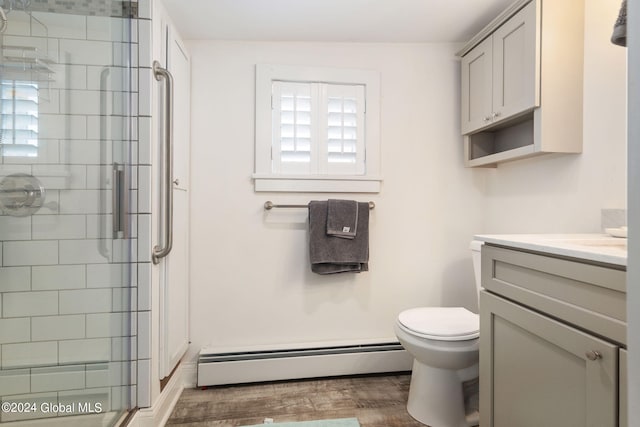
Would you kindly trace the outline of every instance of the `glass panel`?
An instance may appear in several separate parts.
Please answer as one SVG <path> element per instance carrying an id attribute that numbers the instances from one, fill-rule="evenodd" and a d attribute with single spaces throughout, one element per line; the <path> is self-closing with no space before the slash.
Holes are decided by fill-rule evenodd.
<path id="1" fill-rule="evenodd" d="M 40 418 L 42 425 L 112 426 L 133 404 L 131 373 L 133 333 L 131 297 L 136 283 L 133 254 L 137 242 L 124 226 L 114 230 L 114 216 L 121 212 L 127 225 L 132 211 L 126 210 L 132 195 L 130 180 L 132 169 L 131 114 L 130 19 L 100 15 L 115 14 L 113 6 L 92 9 L 85 1 L 51 0 L 44 2 L 5 0 L 0 3 L 7 13 L 8 29 L 0 37 L 0 246 L 0 398 L 4 404 L 0 424 L 16 421 L 18 426 Z M 81 10 L 82 14 L 67 13 Z"/>

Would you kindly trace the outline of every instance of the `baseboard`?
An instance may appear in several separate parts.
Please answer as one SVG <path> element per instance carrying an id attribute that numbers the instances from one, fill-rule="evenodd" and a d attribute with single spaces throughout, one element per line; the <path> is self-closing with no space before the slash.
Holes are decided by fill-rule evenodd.
<path id="1" fill-rule="evenodd" d="M 167 384 L 157 400 L 150 408 L 139 409 L 127 426 L 129 427 L 163 427 L 167 421 L 181 394 L 185 387 L 185 374 L 195 370 L 180 364 L 176 370 L 171 379 Z"/>
<path id="2" fill-rule="evenodd" d="M 360 345 L 344 345 L 328 347 L 314 347 L 278 350 L 233 352 L 214 352 L 204 349 L 199 358 L 197 370 L 197 386 L 208 386 L 306 378 L 407 371 L 412 369 L 413 357 L 397 343 L 397 342 Z"/>

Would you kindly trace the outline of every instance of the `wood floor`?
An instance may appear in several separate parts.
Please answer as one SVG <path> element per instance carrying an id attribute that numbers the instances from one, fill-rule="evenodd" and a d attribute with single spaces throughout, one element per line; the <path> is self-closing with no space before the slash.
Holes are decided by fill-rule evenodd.
<path id="1" fill-rule="evenodd" d="M 275 422 L 298 421 L 338 418 L 357 418 L 362 427 L 425 427 L 406 412 L 406 405 L 411 375 L 386 375 L 384 376 L 366 376 L 328 379 L 304 380 L 258 384 L 212 387 L 206 390 L 196 389 L 188 389 L 183 392 L 166 425 L 170 426 L 209 427 L 226 426 L 230 427 L 263 423 L 265 418 L 272 418 Z"/>

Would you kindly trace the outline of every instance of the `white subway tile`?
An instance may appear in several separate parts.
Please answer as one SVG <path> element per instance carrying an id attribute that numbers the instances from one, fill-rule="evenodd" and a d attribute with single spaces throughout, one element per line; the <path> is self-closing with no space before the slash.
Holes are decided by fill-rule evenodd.
<path id="1" fill-rule="evenodd" d="M 38 265 L 50 265 L 58 263 L 58 243 L 55 241 L 42 241 L 34 240 L 28 241 L 3 242 L 3 266 L 9 266 Z"/>
<path id="2" fill-rule="evenodd" d="M 101 135 L 100 118 L 99 116 L 87 116 L 87 138 L 97 140 L 104 139 L 105 137 L 109 140 L 128 140 L 129 122 L 129 118 L 118 116 L 108 116 L 106 126 L 106 134 Z"/>
<path id="3" fill-rule="evenodd" d="M 107 263 L 110 261 L 106 255 L 106 254 L 101 253 L 102 246 L 104 242 L 102 239 L 94 239 L 90 240 L 59 240 L 60 252 L 60 264 L 78 264 L 101 263 Z"/>
<path id="4" fill-rule="evenodd" d="M 87 69 L 87 88 L 92 90 L 109 91 L 124 91 L 128 84 L 129 74 L 129 68 L 125 67 L 109 66 L 111 67 L 99 66 L 89 66 Z"/>
<path id="5" fill-rule="evenodd" d="M 11 174 L 20 173 L 31 174 L 31 166 L 24 164 L 19 164 L 15 165 L 3 165 L 0 169 L 0 178 Z"/>
<path id="6" fill-rule="evenodd" d="M 25 217 L 0 216 L 0 241 L 23 240 L 31 240 L 31 216 Z"/>
<path id="7" fill-rule="evenodd" d="M 129 262 L 132 258 L 137 252 L 137 239 L 118 239 L 113 241 L 113 262 L 121 262 L 119 263 Z M 129 286 L 128 282 L 126 285 Z"/>
<path id="8" fill-rule="evenodd" d="M 112 303 L 112 312 L 130 312 L 133 307 L 137 307 L 136 296 L 136 287 L 125 287 L 123 288 L 113 288 Z M 126 334 L 130 336 L 130 333 Z"/>
<path id="9" fill-rule="evenodd" d="M 117 41 L 130 41 L 129 29 L 129 19 L 101 16 L 87 16 L 87 39 L 92 40 Z"/>
<path id="10" fill-rule="evenodd" d="M 60 114 L 60 105 L 59 90 L 57 89 L 50 88 L 47 90 L 41 90 L 38 99 L 38 114 Z"/>
<path id="11" fill-rule="evenodd" d="M 151 165 L 152 161 L 151 138 L 151 117 L 138 117 L 138 140 L 139 154 L 138 158 L 141 165 Z"/>
<path id="12" fill-rule="evenodd" d="M 32 392 L 43 392 L 81 389 L 85 387 L 85 367 L 84 366 L 67 366 L 40 368 L 32 368 L 31 389 Z"/>
<path id="13" fill-rule="evenodd" d="M 99 65 L 111 65 L 112 51 L 112 43 L 104 41 L 70 40 L 62 40 L 59 41 L 60 57 L 60 62 L 74 64 Z"/>
<path id="14" fill-rule="evenodd" d="M 151 166 L 138 166 L 138 185 L 140 190 L 138 194 L 139 198 L 138 209 L 139 207 L 138 213 L 151 213 L 151 197 L 152 193 L 151 188 Z"/>
<path id="15" fill-rule="evenodd" d="M 151 19 L 151 13 L 152 15 L 151 8 L 151 0 L 139 0 L 138 3 L 138 17 L 141 19 Z"/>
<path id="16" fill-rule="evenodd" d="M 95 165 L 102 164 L 106 165 L 112 163 L 112 145 L 111 141 L 102 142 L 97 140 L 66 140 L 60 142 L 61 162 L 69 164 Z"/>
<path id="17" fill-rule="evenodd" d="M 146 311 L 151 310 L 151 265 L 150 261 L 145 263 L 139 263 L 138 266 L 138 310 L 142 311 Z"/>
<path id="18" fill-rule="evenodd" d="M 87 168 L 87 189 L 112 189 L 113 173 L 113 166 L 109 165 L 88 165 Z"/>
<path id="19" fill-rule="evenodd" d="M 85 238 L 86 234 L 85 216 L 81 215 L 43 215 L 32 218 L 33 226 L 33 238 L 41 240 L 54 239 L 78 239 Z"/>
<path id="20" fill-rule="evenodd" d="M 85 337 L 85 315 L 69 315 L 67 316 L 56 316 L 34 317 L 31 319 L 32 325 L 32 341 L 58 340 L 79 339 Z"/>
<path id="21" fill-rule="evenodd" d="M 85 265 L 57 265 L 55 266 L 36 266 L 32 267 L 32 290 L 49 290 L 76 289 L 85 287 Z"/>
<path id="22" fill-rule="evenodd" d="M 26 36 L 12 36 L 4 34 L 3 39 L 3 46 L 15 46 L 36 48 L 40 54 L 46 56 L 55 61 L 58 59 L 58 41 L 53 38 L 34 37 Z"/>
<path id="23" fill-rule="evenodd" d="M 31 276 L 29 267 L 5 267 L 0 269 L 0 292 L 29 291 L 31 286 Z"/>
<path id="24" fill-rule="evenodd" d="M 137 321 L 138 343 L 138 353 L 139 359 L 146 359 L 151 358 L 151 311 L 144 311 L 142 312 L 138 312 L 137 315 L 138 323 Z"/>
<path id="25" fill-rule="evenodd" d="M 55 241 L 43 241 L 34 240 L 30 241 L 25 241 L 3 242 L 3 266 L 47 265 L 58 264 L 58 243 Z"/>
<path id="26" fill-rule="evenodd" d="M 44 316 L 58 314 L 58 292 L 52 291 L 39 291 L 37 292 L 21 292 L 5 293 L 3 299 L 3 315 L 5 318 L 14 317 Z"/>
<path id="27" fill-rule="evenodd" d="M 136 268 L 127 264 L 91 264 L 87 266 L 87 287 L 92 288 L 122 287 L 128 282 L 129 272 L 129 268 Z"/>
<path id="28" fill-rule="evenodd" d="M 112 201 L 111 192 L 107 190 L 65 190 L 60 192 L 60 212 L 63 214 L 88 214 L 111 213 Z"/>
<path id="29" fill-rule="evenodd" d="M 101 253 L 110 253 L 111 249 L 110 240 L 113 235 L 112 214 L 105 214 L 103 215 L 86 215 L 87 228 L 86 233 L 86 237 L 89 239 L 103 239 L 103 249 L 101 249 Z"/>
<path id="30" fill-rule="evenodd" d="M 138 112 L 140 116 L 152 116 L 153 83 L 157 81 L 153 76 L 153 72 L 151 68 L 140 68 L 138 73 L 139 79 L 139 88 L 138 86 L 139 97 Z"/>
<path id="31" fill-rule="evenodd" d="M 12 344 L 6 344 L 2 346 L 2 365 L 3 369 L 14 368 L 35 367 L 39 366 L 54 365 L 58 363 L 58 342 L 32 342 L 34 343 Z"/>
<path id="32" fill-rule="evenodd" d="M 0 371 L 0 396 L 3 396 L 3 400 L 7 396 L 17 394 L 24 394 L 30 392 L 30 369 L 19 369 L 13 370 L 4 370 Z"/>
<path id="33" fill-rule="evenodd" d="M 17 318 L 15 319 L 0 319 L 0 344 L 15 343 L 21 343 L 30 341 L 30 318 Z"/>
<path id="34" fill-rule="evenodd" d="M 91 389 L 87 389 L 59 392 L 58 395 L 60 404 L 67 405 L 75 404 L 74 408 L 75 412 L 68 415 L 81 415 L 93 410 L 95 412 L 105 412 L 110 411 L 110 388 L 93 388 Z M 85 406 L 84 411 L 78 402 L 82 402 Z"/>
<path id="35" fill-rule="evenodd" d="M 59 300 L 60 314 L 71 314 L 92 313 L 111 312 L 111 289 L 84 289 L 82 290 L 60 291 Z"/>
<path id="36" fill-rule="evenodd" d="M 11 12 L 11 19 L 8 20 L 6 29 L 4 33 L 5 35 L 18 36 L 30 36 L 31 30 L 30 15 L 18 9 Z"/>
<path id="37" fill-rule="evenodd" d="M 101 111 L 101 92 L 96 90 L 60 90 L 60 100 L 61 106 L 64 106 L 64 112 L 67 114 L 75 114 L 80 115 L 84 114 L 91 115 L 109 114 L 109 111 Z"/>
<path id="38" fill-rule="evenodd" d="M 112 348 L 111 355 L 112 361 L 126 361 L 133 360 L 137 359 L 137 344 L 136 337 L 114 337 L 110 339 Z"/>
<path id="39" fill-rule="evenodd" d="M 40 25 L 32 25 L 32 31 L 30 35 L 40 37 L 60 38 L 81 39 L 87 39 L 87 25 L 85 16 L 67 14 L 43 12 L 32 12 L 33 16 L 46 25 L 46 28 Z"/>
<path id="40" fill-rule="evenodd" d="M 86 334 L 87 338 L 116 337 L 131 336 L 130 313 L 120 312 L 114 313 L 87 314 L 87 329 Z"/>
<path id="41" fill-rule="evenodd" d="M 63 115 L 41 114 L 39 117 L 39 137 L 47 139 L 87 139 L 87 117 L 79 115 Z"/>
<path id="42" fill-rule="evenodd" d="M 36 157 L 24 157 L 18 156 L 13 157 L 4 156 L 4 164 L 54 164 L 59 163 L 59 141 L 54 139 L 39 139 L 38 144 Z"/>
<path id="43" fill-rule="evenodd" d="M 138 23 L 138 61 L 139 59 L 138 67 L 151 67 L 153 51 L 152 46 L 152 24 L 150 20 L 139 20 Z"/>
<path id="44" fill-rule="evenodd" d="M 51 190 L 47 191 L 46 200 L 45 204 L 41 208 L 41 209 L 34 213 L 34 216 L 47 215 L 55 215 L 59 214 L 59 190 Z"/>
<path id="45" fill-rule="evenodd" d="M 54 72 L 54 80 L 50 84 L 51 88 L 68 89 L 87 89 L 87 65 L 52 64 L 51 66 Z"/>
<path id="46" fill-rule="evenodd" d="M 34 165 L 32 169 L 33 170 L 33 174 L 39 177 L 43 186 L 49 190 L 54 189 L 72 189 L 77 188 L 82 189 L 86 188 L 86 166 L 82 165 Z"/>
<path id="47" fill-rule="evenodd" d="M 3 266 L 9 266 L 38 265 L 50 265 L 58 263 L 58 243 L 55 241 L 40 241 L 34 240 L 28 241 L 3 242 Z"/>
<path id="48" fill-rule="evenodd" d="M 101 338 L 99 339 L 93 339 L 59 341 L 59 353 L 60 363 L 88 363 L 105 362 L 110 360 L 111 348 L 111 343 L 109 338 Z"/>
<path id="49" fill-rule="evenodd" d="M 134 44 L 118 42 L 112 42 L 112 64 L 121 66 L 130 63 L 132 59 L 132 55 L 133 51 L 132 47 L 135 46 Z"/>
<path id="50" fill-rule="evenodd" d="M 139 359 L 137 363 L 138 367 L 137 372 L 138 374 L 137 379 L 137 383 L 141 387 L 137 387 L 138 391 L 137 396 L 138 406 L 143 407 L 151 407 L 151 398 L 150 387 L 144 385 L 150 384 L 151 378 L 151 364 L 149 359 Z"/>
<path id="51" fill-rule="evenodd" d="M 86 365 L 86 388 L 104 387 L 109 387 L 110 366 L 113 362 L 111 363 L 101 363 Z M 120 363 L 119 361 L 114 363 Z"/>

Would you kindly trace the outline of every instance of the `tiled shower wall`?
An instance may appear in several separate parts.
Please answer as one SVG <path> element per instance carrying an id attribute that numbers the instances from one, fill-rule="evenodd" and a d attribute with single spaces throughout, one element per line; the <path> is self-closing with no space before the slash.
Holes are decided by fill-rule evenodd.
<path id="1" fill-rule="evenodd" d="M 26 173 L 39 177 L 47 191 L 45 205 L 33 216 L 15 217 L 0 213 L 0 393 L 3 401 L 49 403 L 100 402 L 105 411 L 135 406 L 139 332 L 148 343 L 148 322 L 138 329 L 138 269 L 144 275 L 149 263 L 136 264 L 138 249 L 147 253 L 148 244 L 138 245 L 138 223 L 148 237 L 151 211 L 147 205 L 138 216 L 138 187 L 148 194 L 150 156 L 145 154 L 144 166 L 138 166 L 138 119 L 128 120 L 129 111 L 138 112 L 137 20 L 104 16 L 84 16 L 34 11 L 33 17 L 46 25 L 46 31 L 31 22 L 28 15 L 14 10 L 9 15 L 9 27 L 4 36 L 4 45 L 33 46 L 53 59 L 53 81 L 41 86 L 39 104 L 38 157 L 3 157 L 0 164 L 0 178 L 13 173 Z M 132 224 L 131 237 L 112 240 L 109 233 L 111 221 L 111 163 L 131 163 L 130 197 Z M 101 104 L 107 106 L 107 126 L 101 128 Z M 3 412 L 0 416 L 2 422 L 26 417 Z M 148 292 L 141 292 L 143 309 L 148 306 Z M 25 418 L 68 414 L 44 414 L 36 411 Z M 106 64 L 109 79 L 100 83 Z M 134 93 L 131 100 L 126 92 L 129 88 Z M 148 354 L 150 349 L 145 345 L 141 353 Z"/>

